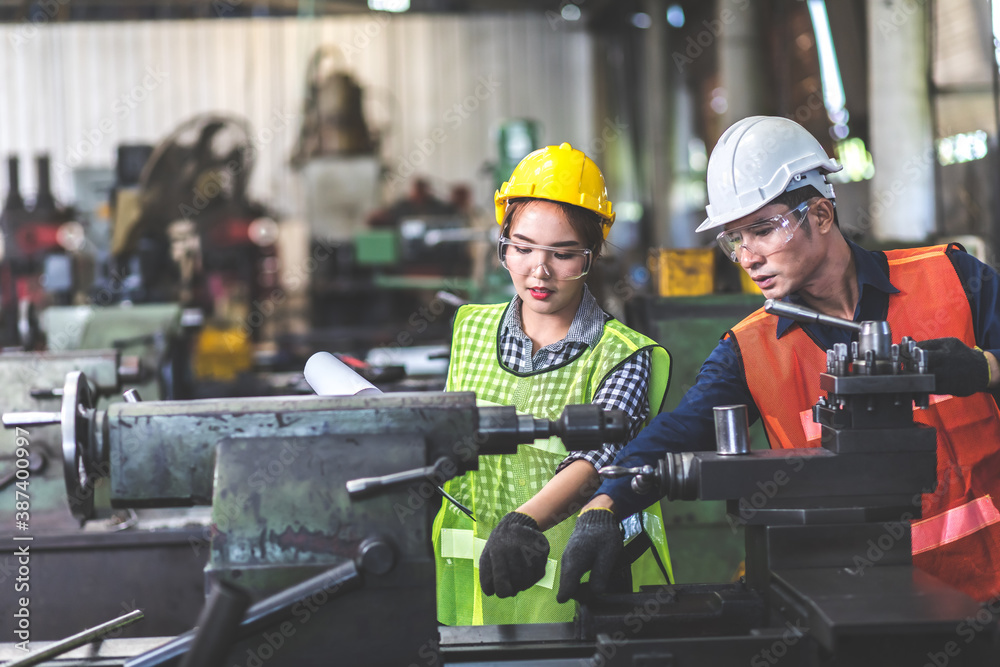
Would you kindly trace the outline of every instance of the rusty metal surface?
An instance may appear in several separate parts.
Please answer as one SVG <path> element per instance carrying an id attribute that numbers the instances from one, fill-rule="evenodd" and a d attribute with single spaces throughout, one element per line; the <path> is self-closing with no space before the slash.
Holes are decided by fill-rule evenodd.
<path id="1" fill-rule="evenodd" d="M 476 428 L 475 395 L 468 393 L 386 395 L 375 397 L 276 397 L 164 402 L 121 403 L 109 406 L 103 430 L 108 441 L 112 506 L 125 507 L 183 506 L 211 503 L 216 442 L 224 438 L 315 436 L 342 434 L 374 434 L 391 435 L 427 433 L 430 449 L 454 455 L 470 448 Z"/>
<path id="2" fill-rule="evenodd" d="M 347 496 L 345 482 L 357 476 L 378 476 L 426 465 L 428 440 L 418 425 L 409 435 L 345 434 L 280 438 L 227 438 L 218 445 L 213 508 L 213 538 L 207 576 L 247 587 L 256 599 L 278 592 L 332 566 L 358 559 L 359 547 L 366 538 L 379 537 L 391 550 L 396 564 L 383 571 L 364 573 L 364 587 L 328 604 L 317 605 L 312 614 L 305 605 L 289 621 L 289 639 L 281 649 L 282 664 L 318 664 L 315 657 L 329 651 L 344 664 L 408 664 L 419 659 L 418 652 L 437 636 L 435 574 L 429 526 L 440 501 L 429 482 L 397 485 L 361 499 Z M 260 634 L 238 644 L 228 656 L 236 662 L 267 639 Z M 369 641 L 384 634 L 391 627 L 392 642 Z M 430 498 L 419 501 L 421 491 Z"/>

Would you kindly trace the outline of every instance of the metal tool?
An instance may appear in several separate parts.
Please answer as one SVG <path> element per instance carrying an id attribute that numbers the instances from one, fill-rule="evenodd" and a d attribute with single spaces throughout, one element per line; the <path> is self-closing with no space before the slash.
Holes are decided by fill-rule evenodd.
<path id="1" fill-rule="evenodd" d="M 426 479 L 450 479 L 444 471 L 448 462 L 447 458 L 441 457 L 433 465 L 412 470 L 375 477 L 361 478 L 348 480 L 346 484 L 346 490 L 351 497 L 360 497 L 376 490 L 395 485 Z"/>
<path id="2" fill-rule="evenodd" d="M 3 667 L 28 667 L 39 664 L 50 659 L 68 652 L 78 647 L 101 639 L 109 633 L 116 630 L 127 626 L 142 619 L 144 615 L 143 610 L 134 610 L 127 614 L 74 635 L 65 639 L 61 640 L 37 653 L 29 655 L 22 659 L 6 663 Z"/>
<path id="3" fill-rule="evenodd" d="M 795 321 L 806 323 L 819 323 L 857 331 L 861 330 L 861 323 L 816 312 L 808 308 L 782 301 L 767 299 L 764 303 L 764 309 L 767 313 L 789 318 Z"/>

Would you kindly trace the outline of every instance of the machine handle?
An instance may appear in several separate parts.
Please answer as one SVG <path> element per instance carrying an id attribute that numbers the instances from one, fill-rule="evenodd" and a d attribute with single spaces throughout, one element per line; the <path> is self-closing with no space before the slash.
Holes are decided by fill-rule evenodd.
<path id="1" fill-rule="evenodd" d="M 144 618 L 143 610 L 135 610 L 127 614 L 104 623 L 57 642 L 39 652 L 5 664 L 4 667 L 27 667 L 38 664 L 56 656 L 61 655 L 87 643 L 100 639 L 108 633 L 131 624 Z"/>
<path id="2" fill-rule="evenodd" d="M 814 322 L 856 331 L 860 331 L 862 327 L 861 323 L 845 319 L 822 314 L 805 307 L 771 299 L 767 299 L 764 304 L 764 309 L 767 313 L 785 317 L 799 322 L 810 323 Z"/>
<path id="3" fill-rule="evenodd" d="M 655 472 L 652 466 L 647 465 L 645 466 L 637 467 L 607 466 L 602 467 L 598 472 L 600 476 L 605 479 L 616 479 L 630 476 L 641 475 L 649 475 Z"/>
<path id="4" fill-rule="evenodd" d="M 361 570 L 354 561 L 350 560 L 256 603 L 248 609 L 239 626 L 237 641 L 245 638 L 261 630 L 278 624 L 290 617 L 295 606 L 322 593 L 332 599 L 357 589 L 363 585 Z M 125 662 L 125 667 L 152 667 L 175 664 L 177 659 L 189 651 L 195 640 L 195 631 L 191 630 L 162 645 Z"/>
<path id="5" fill-rule="evenodd" d="M 41 426 L 61 424 L 62 414 L 58 412 L 29 411 L 27 412 L 18 412 L 4 413 L 1 419 L 5 428 Z"/>
<path id="6" fill-rule="evenodd" d="M 63 388 L 54 388 L 42 389 L 36 388 L 30 390 L 29 394 L 32 398 L 39 399 L 61 398 L 63 394 Z"/>
<path id="7" fill-rule="evenodd" d="M 448 461 L 447 457 L 440 457 L 433 465 L 424 467 L 377 477 L 360 478 L 347 481 L 346 486 L 349 496 L 356 497 L 389 486 L 425 479 L 433 479 L 438 484 L 452 477 L 444 475 L 441 471 Z"/>
<path id="8" fill-rule="evenodd" d="M 212 592 L 197 622 L 197 628 L 191 647 L 181 663 L 181 667 L 213 667 L 225 663 L 225 658 L 238 637 L 240 624 L 252 600 L 250 595 L 245 589 L 225 581 L 218 581 L 214 584 Z"/>
<path id="9" fill-rule="evenodd" d="M 632 476 L 631 487 L 637 494 L 644 495 L 661 485 L 661 473 L 650 464 L 639 467 L 605 466 L 598 471 L 599 476 L 604 479 L 616 479 Z"/>

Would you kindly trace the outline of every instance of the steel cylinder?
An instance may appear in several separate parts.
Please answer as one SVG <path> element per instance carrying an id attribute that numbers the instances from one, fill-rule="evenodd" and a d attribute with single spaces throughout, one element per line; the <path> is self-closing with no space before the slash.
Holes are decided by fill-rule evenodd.
<path id="1" fill-rule="evenodd" d="M 741 455 L 750 453 L 747 409 L 746 405 L 717 406 L 713 408 L 714 414 L 717 451 L 719 455 Z"/>

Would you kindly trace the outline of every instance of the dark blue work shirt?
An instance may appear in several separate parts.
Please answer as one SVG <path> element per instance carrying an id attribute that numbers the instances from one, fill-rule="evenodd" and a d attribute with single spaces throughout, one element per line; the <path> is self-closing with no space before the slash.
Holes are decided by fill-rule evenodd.
<path id="1" fill-rule="evenodd" d="M 747 404 L 750 424 L 761 417 L 747 385 L 736 343 L 732 338 L 723 338 L 702 366 L 695 384 L 685 395 L 675 410 L 658 415 L 617 457 L 615 465 L 632 466 L 653 465 L 668 452 L 715 450 L 713 406 Z M 996 271 L 963 251 L 953 247 L 948 254 L 965 289 L 972 315 L 976 344 L 1000 358 L 1000 284 Z M 888 279 L 888 266 L 884 253 L 864 249 L 848 241 L 854 256 L 857 273 L 859 300 L 854 313 L 854 321 L 882 321 L 886 319 L 889 295 L 899 292 Z M 630 489 L 630 478 L 604 481 L 596 494 L 607 494 L 614 500 L 619 517 L 629 515 L 649 505 L 650 496 L 639 496 Z M 825 350 L 837 343 L 850 344 L 857 336 L 854 331 L 820 324 L 800 324 L 779 316 L 776 333 L 779 338 L 792 326 L 802 326 Z M 775 378 L 774 391 L 781 391 L 781 378 Z M 784 300 L 800 303 L 794 294 Z"/>

